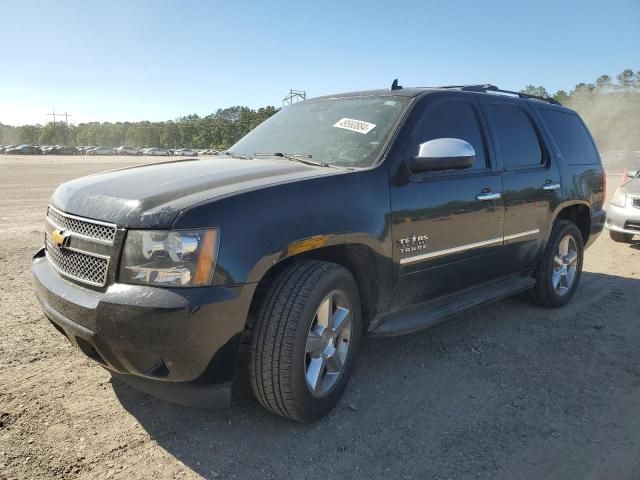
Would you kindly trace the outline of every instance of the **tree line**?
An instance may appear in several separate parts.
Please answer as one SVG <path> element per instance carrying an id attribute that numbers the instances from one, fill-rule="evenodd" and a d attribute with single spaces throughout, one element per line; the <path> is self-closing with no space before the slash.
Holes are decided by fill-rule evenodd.
<path id="1" fill-rule="evenodd" d="M 226 149 L 255 127 L 279 110 L 272 106 L 255 109 L 241 106 L 236 106 L 225 109 L 218 109 L 215 113 L 202 117 L 194 114 L 182 117 L 174 121 L 158 122 L 143 121 L 139 122 L 93 122 L 74 125 L 61 122 L 14 127 L 0 124 L 0 144 L 6 144 L 79 145 L 90 145 L 114 147 L 118 146 L 180 148 L 184 147 Z"/>
<path id="2" fill-rule="evenodd" d="M 61 122 L 13 127 L 0 124 L 0 144 L 12 144 L 35 143 L 39 144 L 90 145 L 114 147 L 118 146 L 180 148 L 184 147 L 224 149 L 229 147 L 249 131 L 279 110 L 272 106 L 256 109 L 240 106 L 225 108 L 206 116 L 189 115 L 173 121 L 159 122 L 95 122 L 70 125 Z M 559 90 L 551 95 L 543 86 L 527 85 L 521 92 L 533 95 L 553 98 L 578 112 L 588 125 L 601 151 L 612 150 L 640 150 L 640 71 L 625 69 L 613 79 L 608 75 L 601 75 L 592 83 L 578 83 L 571 91 Z"/>
<path id="3" fill-rule="evenodd" d="M 571 91 L 559 90 L 551 94 L 542 86 L 527 85 L 521 92 L 532 95 L 553 98 L 563 104 L 577 111 L 588 126 L 601 152 L 616 150 L 640 150 L 640 71 L 635 72 L 630 69 L 625 69 L 613 79 L 608 75 L 601 75 L 592 83 L 578 83 Z"/>

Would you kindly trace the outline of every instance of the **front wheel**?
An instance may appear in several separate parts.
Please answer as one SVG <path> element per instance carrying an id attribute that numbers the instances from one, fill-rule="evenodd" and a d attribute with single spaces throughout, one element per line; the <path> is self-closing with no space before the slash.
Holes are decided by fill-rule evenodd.
<path id="1" fill-rule="evenodd" d="M 633 234 L 631 234 L 609 230 L 610 237 L 614 242 L 623 243 L 632 243 L 633 241 Z"/>
<path id="2" fill-rule="evenodd" d="M 345 389 L 353 370 L 361 333 L 361 314 L 359 292 L 353 276 L 341 266 L 327 262 L 308 260 L 293 264 L 280 274 L 270 286 L 258 310 L 253 330 L 250 360 L 250 379 L 253 392 L 261 404 L 273 413 L 302 422 L 314 421 L 325 415 L 337 404 Z"/>
<path id="3" fill-rule="evenodd" d="M 581 232 L 573 222 L 563 220 L 556 223 L 553 228 L 542 260 L 536 273 L 536 284 L 533 290 L 534 299 L 541 305 L 552 308 L 557 308 L 566 305 L 575 293 L 581 276 L 584 252 L 584 246 Z"/>

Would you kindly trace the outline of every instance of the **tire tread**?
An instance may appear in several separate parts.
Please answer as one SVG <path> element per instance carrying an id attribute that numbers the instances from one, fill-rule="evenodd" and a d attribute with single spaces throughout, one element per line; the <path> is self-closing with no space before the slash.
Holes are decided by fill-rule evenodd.
<path id="1" fill-rule="evenodd" d="M 304 421 L 294 402 L 291 377 L 293 357 L 292 351 L 299 319 L 312 290 L 322 276 L 334 269 L 341 269 L 340 265 L 314 260 L 305 260 L 292 265 L 282 272 L 271 284 L 258 309 L 251 343 L 250 382 L 257 399 L 265 408 L 279 415 L 300 421 Z"/>

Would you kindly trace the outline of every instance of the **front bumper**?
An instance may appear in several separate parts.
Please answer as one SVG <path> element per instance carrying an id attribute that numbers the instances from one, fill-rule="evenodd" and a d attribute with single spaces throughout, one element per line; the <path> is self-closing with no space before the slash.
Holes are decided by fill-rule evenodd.
<path id="1" fill-rule="evenodd" d="M 100 291 L 78 285 L 59 275 L 52 267 L 41 250 L 34 257 L 32 265 L 36 295 L 46 315 L 59 332 L 63 334 L 86 355 L 114 373 L 120 378 L 140 389 L 175 402 L 201 405 L 211 398 L 214 404 L 228 403 L 242 335 L 255 285 L 251 284 L 236 287 L 162 288 L 115 283 Z"/>
<path id="2" fill-rule="evenodd" d="M 631 203 L 630 199 L 627 200 L 627 206 L 621 207 L 609 204 L 607 211 L 607 218 L 605 224 L 606 228 L 613 231 L 635 235 L 640 235 L 640 208 L 634 207 Z"/>

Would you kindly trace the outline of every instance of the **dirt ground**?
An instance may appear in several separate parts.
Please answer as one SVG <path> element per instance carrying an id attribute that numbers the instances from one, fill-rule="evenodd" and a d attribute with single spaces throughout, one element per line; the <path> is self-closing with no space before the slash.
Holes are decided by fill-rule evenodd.
<path id="1" fill-rule="evenodd" d="M 415 335 L 391 339 L 366 339 L 352 382 L 339 406 L 325 419 L 313 425 L 299 425 L 264 412 L 251 398 L 225 411 L 188 409 L 159 401 L 111 379 L 107 371 L 83 357 L 46 322 L 31 290 L 30 258 L 42 242 L 44 213 L 49 195 L 58 183 L 78 176 L 153 159 L 110 157 L 0 157 L 0 478 L 112 478 L 116 479 L 167 478 L 249 479 L 254 478 L 526 479 L 640 479 L 640 245 L 614 244 L 605 232 L 587 252 L 581 285 L 570 306 L 557 310 L 542 309 L 518 297 L 487 306 Z M 610 193 L 620 181 L 614 177 L 608 181 Z"/>

